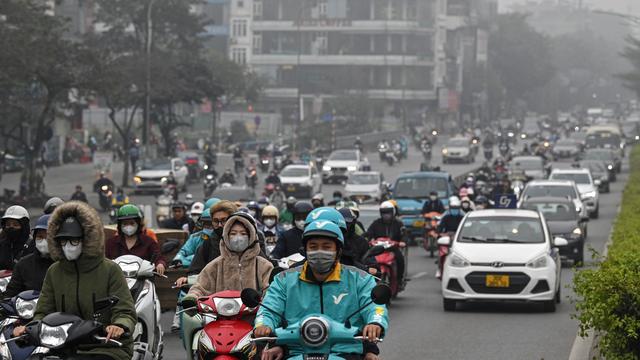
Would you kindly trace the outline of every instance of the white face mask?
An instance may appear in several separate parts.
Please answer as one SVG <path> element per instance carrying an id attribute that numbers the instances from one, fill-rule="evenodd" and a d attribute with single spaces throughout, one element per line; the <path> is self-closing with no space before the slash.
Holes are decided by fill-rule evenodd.
<path id="1" fill-rule="evenodd" d="M 266 255 L 269 256 L 270 256 L 270 255 L 275 248 L 275 245 L 266 245 L 265 247 Z"/>
<path id="2" fill-rule="evenodd" d="M 305 226 L 305 220 L 296 220 L 295 222 L 295 226 L 300 230 L 304 230 Z"/>
<path id="3" fill-rule="evenodd" d="M 37 250 L 39 251 L 42 256 L 45 256 L 49 254 L 47 238 L 37 238 L 35 241 L 35 245 Z"/>
<path id="4" fill-rule="evenodd" d="M 130 236 L 134 235 L 137 231 L 138 227 L 137 225 L 127 225 L 122 227 L 122 230 L 125 235 Z"/>
<path id="5" fill-rule="evenodd" d="M 63 247 L 62 249 L 66 259 L 70 261 L 74 261 L 78 259 L 80 256 L 82 252 L 82 243 L 79 243 L 79 244 L 75 246 L 70 243 L 72 242 L 67 242 Z"/>
<path id="6" fill-rule="evenodd" d="M 266 218 L 268 219 L 264 219 L 264 224 L 265 226 L 270 228 L 274 226 L 276 224 L 276 220 L 271 218 Z"/>
<path id="7" fill-rule="evenodd" d="M 228 243 L 228 249 L 234 252 L 240 253 L 247 249 L 247 248 L 249 244 L 249 237 L 246 235 L 236 235 L 230 237 Z"/>

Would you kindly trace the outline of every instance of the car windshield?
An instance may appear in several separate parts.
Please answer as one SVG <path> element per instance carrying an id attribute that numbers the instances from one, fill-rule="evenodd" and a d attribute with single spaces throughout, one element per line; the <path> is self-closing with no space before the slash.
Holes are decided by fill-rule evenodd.
<path id="1" fill-rule="evenodd" d="M 469 145 L 469 140 L 465 139 L 450 139 L 447 144 L 448 146 L 453 147 L 465 147 Z"/>
<path id="2" fill-rule="evenodd" d="M 349 184 L 356 185 L 371 185 L 378 184 L 379 180 L 379 175 L 375 174 L 355 174 L 350 176 L 347 183 Z"/>
<path id="3" fill-rule="evenodd" d="M 583 141 L 585 140 L 587 136 L 586 133 L 582 132 L 575 132 L 570 134 L 570 138 L 579 141 Z"/>
<path id="4" fill-rule="evenodd" d="M 540 170 L 544 167 L 542 159 L 520 158 L 516 158 L 512 160 L 511 165 L 512 170 Z"/>
<path id="5" fill-rule="evenodd" d="M 536 185 L 527 187 L 524 194 L 526 198 L 545 197 L 561 197 L 575 199 L 576 195 L 575 191 L 572 186 L 566 185 Z"/>
<path id="6" fill-rule="evenodd" d="M 593 134 L 587 136 L 586 142 L 587 146 L 596 147 L 601 147 L 609 145 L 610 146 L 619 146 L 620 142 L 620 138 L 618 135 L 610 133 L 599 133 Z"/>
<path id="7" fill-rule="evenodd" d="M 142 164 L 142 170 L 172 170 L 171 166 L 171 162 L 165 161 L 149 161 Z"/>
<path id="8" fill-rule="evenodd" d="M 606 172 L 606 168 L 604 163 L 596 161 L 590 161 L 588 162 L 583 162 L 579 165 L 583 168 L 587 168 L 593 173 L 602 173 Z"/>
<path id="9" fill-rule="evenodd" d="M 468 218 L 462 225 L 458 242 L 469 243 L 543 243 L 545 238 L 541 224 L 540 219 L 515 217 L 508 217 L 490 217 Z"/>
<path id="10" fill-rule="evenodd" d="M 601 151 L 587 151 L 584 158 L 587 160 L 600 160 L 609 161 L 614 159 L 614 154 L 610 151 L 606 151 L 599 150 Z"/>
<path id="11" fill-rule="evenodd" d="M 536 210 L 540 212 L 544 215 L 545 219 L 551 221 L 566 221 L 575 220 L 577 217 L 577 212 L 575 211 L 575 207 L 570 204 L 564 203 L 534 203 L 523 205 L 523 208 L 531 210 Z"/>
<path id="12" fill-rule="evenodd" d="M 435 191 L 438 193 L 438 197 L 448 197 L 448 191 L 447 180 L 443 178 L 427 177 L 415 177 L 413 178 L 402 178 L 397 181 L 394 191 L 394 197 L 398 198 L 421 199 L 428 198 L 431 191 Z"/>
<path id="13" fill-rule="evenodd" d="M 281 172 L 280 176 L 283 177 L 305 177 L 309 176 L 309 172 L 308 169 L 304 168 L 297 168 L 299 167 L 294 168 L 288 167 L 290 168 L 286 168 Z"/>
<path id="14" fill-rule="evenodd" d="M 591 184 L 590 178 L 588 174 L 584 173 L 553 173 L 550 178 L 554 180 L 572 180 L 577 184 Z"/>
<path id="15" fill-rule="evenodd" d="M 339 151 L 332 153 L 329 159 L 329 160 L 342 161 L 356 161 L 358 160 L 357 155 L 357 153 L 353 151 Z"/>
<path id="16" fill-rule="evenodd" d="M 570 147 L 576 146 L 576 142 L 573 140 L 568 139 L 564 139 L 556 142 L 556 146 L 572 146 Z"/>

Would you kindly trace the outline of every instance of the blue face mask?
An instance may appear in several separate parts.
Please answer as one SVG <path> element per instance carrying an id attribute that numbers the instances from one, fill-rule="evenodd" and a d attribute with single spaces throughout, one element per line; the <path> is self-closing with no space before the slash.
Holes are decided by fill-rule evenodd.
<path id="1" fill-rule="evenodd" d="M 214 229 L 211 229 L 203 228 L 202 232 L 209 237 L 211 237 L 212 236 L 214 231 L 212 230 Z"/>
<path id="2" fill-rule="evenodd" d="M 456 208 L 451 208 L 449 211 L 451 215 L 456 216 L 460 215 L 460 209 Z"/>

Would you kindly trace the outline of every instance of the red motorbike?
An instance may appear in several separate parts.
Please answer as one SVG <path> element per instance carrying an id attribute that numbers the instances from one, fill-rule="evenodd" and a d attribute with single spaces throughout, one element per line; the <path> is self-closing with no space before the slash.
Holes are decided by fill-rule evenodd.
<path id="1" fill-rule="evenodd" d="M 441 280 L 445 261 L 448 254 L 449 253 L 450 245 L 442 245 L 438 244 L 438 270 L 436 274 L 436 277 Z M 452 239 L 455 233 L 451 232 L 452 233 L 444 233 L 440 234 L 440 238 L 443 237 L 448 237 Z"/>
<path id="2" fill-rule="evenodd" d="M 425 230 L 425 235 L 423 239 L 423 247 L 429 254 L 433 259 L 437 246 L 437 240 L 438 236 L 437 229 L 438 223 L 440 220 L 442 214 L 437 212 L 431 212 L 424 214 Z"/>
<path id="3" fill-rule="evenodd" d="M 388 238 L 381 237 L 370 241 L 370 247 L 379 246 L 384 247 L 385 251 L 380 254 L 375 256 L 381 282 L 388 284 L 391 290 L 392 298 L 396 298 L 398 294 L 401 290 L 401 286 L 398 282 L 396 257 L 393 249 L 396 248 L 400 249 L 406 247 L 405 243 L 398 242 Z"/>
<path id="4" fill-rule="evenodd" d="M 6 290 L 7 286 L 11 280 L 12 272 L 11 270 L 0 270 L 0 293 L 2 293 Z"/>
<path id="5" fill-rule="evenodd" d="M 240 291 L 228 290 L 215 293 L 206 297 L 198 298 L 196 309 L 203 319 L 213 319 L 213 321 L 205 321 L 205 327 L 195 334 L 197 341 L 197 349 L 193 349 L 195 359 L 229 360 L 234 359 L 253 359 L 256 354 L 256 347 L 252 342 L 253 321 L 258 308 L 249 308 L 242 303 Z"/>

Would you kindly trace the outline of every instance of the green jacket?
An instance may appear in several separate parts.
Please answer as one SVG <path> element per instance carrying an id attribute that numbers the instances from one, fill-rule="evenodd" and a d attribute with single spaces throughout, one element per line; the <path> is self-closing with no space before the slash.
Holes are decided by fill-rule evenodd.
<path id="1" fill-rule="evenodd" d="M 84 203 L 78 202 L 68 202 L 58 207 L 53 213 L 49 223 L 48 234 L 48 243 L 51 256 L 56 262 L 48 269 L 38 303 L 34 319 L 40 320 L 49 313 L 61 311 L 78 315 L 87 320 L 93 319 L 94 301 L 115 295 L 120 301 L 108 311 L 103 312 L 98 321 L 104 325 L 119 325 L 128 333 L 133 333 L 137 319 L 134 303 L 125 279 L 118 265 L 104 257 L 104 235 L 103 226 L 96 211 Z M 74 215 L 80 222 L 84 229 L 83 249 L 80 258 L 75 261 L 67 261 L 60 246 L 53 238 L 66 218 Z M 104 347 L 93 348 L 85 353 L 106 355 L 118 360 L 127 360 L 133 357 L 133 343 L 131 338 L 120 338 L 124 344 L 122 348 Z"/>
<path id="2" fill-rule="evenodd" d="M 293 213 L 286 208 L 280 212 L 279 218 L 279 222 L 282 224 L 287 224 L 285 223 L 292 224 L 293 224 L 294 218 L 294 217 Z"/>

